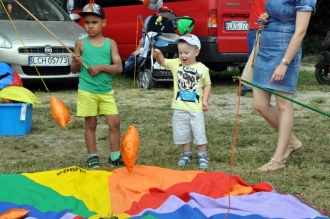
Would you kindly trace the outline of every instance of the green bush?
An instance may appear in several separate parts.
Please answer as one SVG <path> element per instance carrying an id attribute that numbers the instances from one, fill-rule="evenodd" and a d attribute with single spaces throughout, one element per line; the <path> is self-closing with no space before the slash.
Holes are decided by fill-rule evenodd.
<path id="1" fill-rule="evenodd" d="M 318 0 L 316 6 L 316 13 L 312 14 L 311 18 L 305 39 L 304 40 L 304 46 L 305 44 L 304 50 L 305 54 L 311 54 L 320 53 L 321 49 L 321 44 L 327 33 L 330 29 L 330 19 L 327 19 L 330 17 L 329 4 L 329 0 Z"/>

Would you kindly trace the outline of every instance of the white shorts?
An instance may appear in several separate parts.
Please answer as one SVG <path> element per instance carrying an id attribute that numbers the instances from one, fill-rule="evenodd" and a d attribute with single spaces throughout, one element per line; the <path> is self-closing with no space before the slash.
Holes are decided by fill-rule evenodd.
<path id="1" fill-rule="evenodd" d="M 193 112 L 178 110 L 174 110 L 172 120 L 172 124 L 174 144 L 186 144 L 192 142 L 192 138 L 194 137 L 194 139 L 193 143 L 197 145 L 200 145 L 207 144 L 207 142 L 205 130 L 205 126 L 204 113 L 202 112 Z"/>

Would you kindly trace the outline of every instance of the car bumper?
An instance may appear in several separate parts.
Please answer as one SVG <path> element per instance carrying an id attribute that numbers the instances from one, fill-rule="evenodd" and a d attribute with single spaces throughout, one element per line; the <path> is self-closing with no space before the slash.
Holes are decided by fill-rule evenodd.
<path id="1" fill-rule="evenodd" d="M 212 63 L 216 62 L 218 65 L 229 66 L 244 66 L 248 59 L 248 53 L 223 53 L 219 52 L 218 48 L 218 44 L 216 42 L 216 38 L 214 37 L 199 37 L 199 38 L 201 42 L 201 48 L 200 53 L 197 58 L 198 61 L 203 62 Z"/>
<path id="2" fill-rule="evenodd" d="M 37 71 L 35 67 L 31 66 L 27 66 L 11 65 L 11 66 L 15 72 L 16 71 L 19 75 L 24 83 L 42 83 L 42 79 L 43 80 L 48 83 L 69 83 L 78 82 L 79 80 L 79 73 L 75 74 L 70 71 L 70 66 L 50 67 L 37 67 Z"/>
<path id="3" fill-rule="evenodd" d="M 17 48 L 5 49 L 0 49 L 0 60 L 10 65 L 14 71 L 18 73 L 24 83 L 42 83 L 41 77 L 45 81 L 49 83 L 59 83 L 64 82 L 62 83 L 79 82 L 79 74 L 73 74 L 70 68 L 70 64 L 72 60 L 71 54 L 66 51 L 62 49 L 57 51 L 65 52 L 63 53 L 58 52 L 51 55 L 52 56 L 68 56 L 68 63 L 64 66 L 29 66 L 28 60 L 29 54 L 21 51 L 22 49 Z M 31 56 L 49 57 L 51 56 L 40 53 L 30 53 Z"/>

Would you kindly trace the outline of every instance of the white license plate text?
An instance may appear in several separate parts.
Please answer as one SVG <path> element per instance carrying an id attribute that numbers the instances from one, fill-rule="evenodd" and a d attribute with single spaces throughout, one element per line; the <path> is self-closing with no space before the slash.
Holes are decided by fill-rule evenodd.
<path id="1" fill-rule="evenodd" d="M 248 22 L 244 21 L 232 21 L 230 22 L 225 22 L 225 26 L 226 30 L 230 31 L 243 30 L 248 30 Z"/>
<path id="2" fill-rule="evenodd" d="M 29 56 L 28 61 L 29 66 L 68 66 L 69 64 L 69 60 L 68 56 Z"/>

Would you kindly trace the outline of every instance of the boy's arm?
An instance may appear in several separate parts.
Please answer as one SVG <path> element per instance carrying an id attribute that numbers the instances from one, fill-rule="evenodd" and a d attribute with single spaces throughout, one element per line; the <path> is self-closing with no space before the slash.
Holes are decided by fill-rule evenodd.
<path id="1" fill-rule="evenodd" d="M 111 50 L 112 64 L 110 65 L 102 65 L 102 71 L 105 72 L 112 74 L 119 74 L 123 72 L 123 70 L 122 61 L 118 51 L 118 48 L 116 43 L 114 40 L 110 39 L 111 46 Z"/>
<path id="2" fill-rule="evenodd" d="M 105 72 L 111 74 L 118 74 L 122 73 L 123 70 L 122 63 L 121 59 L 119 55 L 117 45 L 115 41 L 114 40 L 110 40 L 111 46 L 111 52 L 112 64 L 106 65 L 95 65 L 88 68 L 88 71 L 91 76 L 94 76 L 100 73 L 101 72 Z"/>
<path id="3" fill-rule="evenodd" d="M 72 73 L 76 73 L 80 71 L 80 66 L 82 65 L 82 61 L 81 57 L 82 51 L 83 41 L 81 40 L 77 40 L 75 44 L 74 50 L 74 54 L 76 54 L 72 56 L 71 71 Z"/>
<path id="4" fill-rule="evenodd" d="M 203 111 L 207 111 L 209 109 L 209 105 L 208 102 L 210 96 L 211 90 L 211 84 L 207 85 L 206 84 L 203 88 L 203 97 L 202 101 Z"/>
<path id="5" fill-rule="evenodd" d="M 110 69 L 109 71 L 104 71 L 113 74 L 121 74 L 123 71 L 123 65 L 119 54 L 118 49 L 117 43 L 113 40 L 111 40 L 111 51 L 112 65 L 108 66 Z M 111 66 L 112 68 L 110 68 Z"/>
<path id="6" fill-rule="evenodd" d="M 159 64 L 160 65 L 166 68 L 166 67 L 165 59 L 162 53 L 159 49 L 153 49 L 153 56 L 154 56 L 156 60 Z"/>

